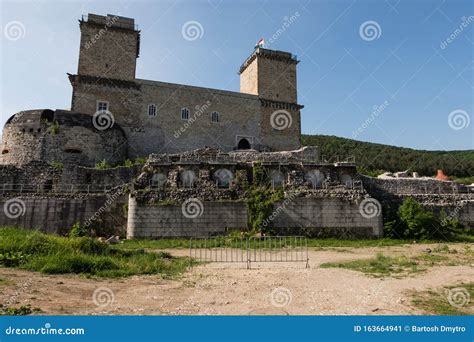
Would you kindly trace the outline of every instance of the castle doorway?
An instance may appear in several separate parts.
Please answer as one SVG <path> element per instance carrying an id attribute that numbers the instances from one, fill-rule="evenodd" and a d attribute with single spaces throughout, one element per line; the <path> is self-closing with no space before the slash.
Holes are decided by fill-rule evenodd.
<path id="1" fill-rule="evenodd" d="M 243 150 L 250 149 L 251 147 L 249 142 L 246 138 L 242 138 L 238 143 L 237 149 L 239 150 Z"/>

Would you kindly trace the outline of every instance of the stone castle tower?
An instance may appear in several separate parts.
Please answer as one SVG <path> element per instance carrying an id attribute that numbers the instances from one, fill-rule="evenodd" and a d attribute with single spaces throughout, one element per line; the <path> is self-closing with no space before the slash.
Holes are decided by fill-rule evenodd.
<path id="1" fill-rule="evenodd" d="M 136 78 L 136 66 L 140 51 L 140 34 L 134 19 L 111 15 L 105 16 L 90 14 L 80 20 L 80 46 L 77 74 L 68 74 L 72 89 L 71 110 L 42 110 L 28 111 L 28 116 L 18 112 L 8 120 L 5 126 L 1 148 L 0 163 L 15 163 L 22 164 L 35 160 L 73 162 L 80 165 L 91 165 L 104 160 L 116 164 L 128 158 L 146 157 L 153 153 L 179 153 L 207 146 L 217 148 L 225 152 L 250 149 L 261 151 L 284 151 L 300 149 L 300 110 L 304 107 L 297 103 L 296 69 L 298 61 L 291 53 L 256 47 L 240 68 L 240 92 L 230 91 Z M 59 125 L 59 134 L 50 137 L 51 125 Z M 40 154 L 34 153 L 28 141 L 30 134 Z M 104 123 L 99 116 L 103 113 L 110 114 L 110 120 Z"/>
<path id="2" fill-rule="evenodd" d="M 124 80 L 132 81 L 135 79 L 136 61 L 139 55 L 140 39 L 140 32 L 135 29 L 134 19 L 125 18 L 111 15 L 106 17 L 92 14 L 89 14 L 87 20 L 80 20 L 80 29 L 81 33 L 78 69 L 78 74 Z"/>
<path id="3" fill-rule="evenodd" d="M 110 15 L 104 16 L 89 14 L 87 18 L 80 21 L 81 37 L 78 74 L 70 76 L 73 89 L 72 110 L 92 114 L 105 108 L 113 114 L 116 122 L 123 128 L 129 140 L 129 153 L 131 157 L 163 152 L 180 152 L 204 146 L 213 146 L 226 151 L 249 148 L 268 151 L 294 150 L 300 148 L 300 110 L 302 106 L 297 104 L 296 65 L 298 61 L 291 53 L 260 48 L 255 49 L 240 68 L 241 93 L 205 88 L 137 79 L 135 73 L 140 47 L 140 33 L 133 19 Z M 193 121 L 192 127 L 182 130 L 186 120 Z M 193 120 L 194 116 L 199 116 L 199 120 Z"/>

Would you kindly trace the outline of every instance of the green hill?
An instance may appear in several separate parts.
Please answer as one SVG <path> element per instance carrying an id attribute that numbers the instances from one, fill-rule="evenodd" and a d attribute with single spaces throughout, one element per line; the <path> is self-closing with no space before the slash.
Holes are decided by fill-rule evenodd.
<path id="1" fill-rule="evenodd" d="M 435 175 L 438 169 L 443 169 L 446 175 L 453 176 L 459 178 L 474 177 L 474 150 L 450 151 L 433 151 L 417 150 L 387 145 L 365 142 L 333 136 L 317 135 L 302 135 L 302 144 L 309 146 L 318 146 L 320 149 L 320 154 L 327 159 L 336 157 L 345 158 L 349 156 L 354 156 L 361 173 L 375 175 L 387 171 L 393 172 L 407 170 L 414 171 L 424 176 L 431 176 Z M 467 182 L 471 182 L 468 178 Z"/>

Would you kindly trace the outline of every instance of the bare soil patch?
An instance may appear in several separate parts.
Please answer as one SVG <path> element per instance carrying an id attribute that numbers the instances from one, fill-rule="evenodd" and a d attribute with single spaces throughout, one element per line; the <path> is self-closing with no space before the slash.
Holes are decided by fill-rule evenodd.
<path id="1" fill-rule="evenodd" d="M 74 275 L 48 275 L 9 268 L 0 268 L 0 303 L 8 302 L 17 307 L 28 304 L 43 311 L 39 314 L 90 315 L 100 314 L 123 315 L 129 314 L 178 315 L 196 314 L 201 315 L 260 315 L 265 314 L 280 315 L 390 315 L 395 314 L 408 315 L 425 313 L 420 309 L 412 306 L 410 293 L 462 283 L 474 282 L 474 262 L 460 266 L 435 265 L 422 272 L 398 279 L 392 277 L 374 278 L 357 271 L 340 268 L 319 268 L 320 263 L 372 258 L 380 252 L 388 256 L 416 256 L 426 254 L 428 249 L 434 250 L 438 245 L 415 244 L 402 246 L 362 248 L 345 248 L 310 249 L 310 269 L 305 269 L 305 263 L 269 263 L 253 264 L 251 270 L 246 270 L 246 263 L 236 264 L 212 263 L 197 266 L 175 279 L 164 279 L 159 276 L 135 276 L 118 279 L 95 279 Z M 99 288 L 109 288 L 113 294 L 113 300 L 106 306 L 97 306 L 93 300 L 93 293 Z M 168 250 L 173 255 L 188 255 L 188 249 Z M 450 249 L 463 250 L 467 244 L 449 244 Z M 456 254 L 445 253 L 449 257 L 455 258 Z"/>

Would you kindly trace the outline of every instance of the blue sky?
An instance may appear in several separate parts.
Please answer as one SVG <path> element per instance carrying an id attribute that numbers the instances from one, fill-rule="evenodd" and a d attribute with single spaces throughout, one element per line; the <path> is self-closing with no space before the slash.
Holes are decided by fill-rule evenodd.
<path id="1" fill-rule="evenodd" d="M 257 40 L 262 37 L 270 44 L 269 48 L 288 51 L 298 56 L 298 102 L 306 107 L 302 111 L 302 133 L 333 135 L 367 141 L 428 150 L 473 149 L 474 142 L 474 1 L 413 0 L 267 1 L 35 1 L 0 1 L 1 57 L 0 126 L 16 111 L 37 108 L 70 108 L 71 88 L 65 72 L 76 73 L 80 35 L 78 21 L 83 13 L 114 14 L 135 18 L 141 32 L 141 51 L 136 73 L 139 78 L 239 91 L 238 67 L 252 51 Z M 200 37 L 191 41 L 183 38 L 182 27 L 189 21 L 199 22 Z"/>

